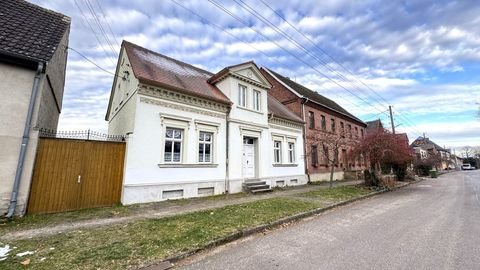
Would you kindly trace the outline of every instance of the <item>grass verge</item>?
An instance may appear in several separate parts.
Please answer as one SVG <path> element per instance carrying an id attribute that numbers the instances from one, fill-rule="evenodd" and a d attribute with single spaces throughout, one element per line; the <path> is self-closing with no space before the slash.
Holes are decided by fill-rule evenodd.
<path id="1" fill-rule="evenodd" d="M 304 197 L 313 198 L 325 201 L 333 202 L 337 202 L 355 198 L 372 192 L 372 190 L 364 186 L 338 186 L 340 187 L 329 188 L 303 193 L 298 196 Z"/>
<path id="2" fill-rule="evenodd" d="M 237 205 L 229 206 L 213 210 L 203 211 L 166 218 L 137 221 L 126 224 L 119 224 L 104 228 L 76 231 L 45 237 L 1 243 L 1 247 L 6 244 L 16 248 L 10 252 L 6 260 L 0 262 L 0 269 L 21 269 L 25 267 L 19 263 L 29 259 L 29 266 L 33 269 L 122 269 L 164 259 L 180 252 L 204 246 L 209 242 L 243 229 L 271 222 L 287 216 L 307 211 L 319 207 L 317 203 L 285 198 L 274 198 Z M 20 258 L 14 255 L 26 251 L 32 251 L 35 253 Z"/>
<path id="3" fill-rule="evenodd" d="M 76 222 L 94 219 L 98 219 L 129 216 L 138 213 L 143 213 L 149 210 L 162 209 L 173 206 L 180 206 L 199 203 L 216 201 L 228 199 L 235 199 L 249 196 L 245 193 L 237 193 L 233 194 L 226 194 L 197 198 L 166 201 L 132 205 L 128 206 L 116 205 L 116 206 L 79 210 L 70 212 L 43 214 L 39 214 L 27 215 L 23 217 L 15 217 L 10 220 L 4 219 L 0 219 L 0 235 L 9 232 L 17 230 L 24 230 L 50 226 L 61 224 L 67 222 Z"/>

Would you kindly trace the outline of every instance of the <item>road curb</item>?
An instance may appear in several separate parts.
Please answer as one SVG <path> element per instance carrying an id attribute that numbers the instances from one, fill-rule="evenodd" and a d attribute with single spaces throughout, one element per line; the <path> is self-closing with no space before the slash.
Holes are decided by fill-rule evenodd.
<path id="1" fill-rule="evenodd" d="M 211 249 L 234 241 L 239 239 L 271 229 L 280 227 L 282 225 L 300 220 L 325 212 L 329 210 L 378 195 L 384 193 L 394 191 L 425 180 L 425 178 L 419 178 L 421 179 L 409 182 L 389 190 L 385 190 L 375 191 L 359 197 L 344 201 L 339 202 L 325 207 L 315 209 L 290 216 L 285 217 L 269 223 L 241 230 L 231 234 L 225 237 L 214 240 L 201 247 L 177 254 L 161 261 L 138 268 L 136 269 L 147 270 L 160 270 L 169 269 L 173 267 L 175 263 L 186 258 L 205 250 Z"/>

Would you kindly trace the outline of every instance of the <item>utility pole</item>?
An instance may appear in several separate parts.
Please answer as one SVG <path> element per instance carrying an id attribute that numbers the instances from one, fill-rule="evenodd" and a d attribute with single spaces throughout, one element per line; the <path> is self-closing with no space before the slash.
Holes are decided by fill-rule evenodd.
<path id="1" fill-rule="evenodd" d="M 390 119 L 391 121 L 392 133 L 395 134 L 395 128 L 393 116 L 392 110 L 392 106 L 390 104 L 389 106 Z"/>

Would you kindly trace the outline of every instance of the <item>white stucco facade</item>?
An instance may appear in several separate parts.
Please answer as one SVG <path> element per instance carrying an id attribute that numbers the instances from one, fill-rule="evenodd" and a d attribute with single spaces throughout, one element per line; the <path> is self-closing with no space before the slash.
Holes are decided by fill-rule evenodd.
<path id="1" fill-rule="evenodd" d="M 263 180 L 273 187 L 305 184 L 307 180 L 304 170 L 302 124 L 275 117 L 269 117 L 267 98 L 269 85 L 253 62 L 231 68 L 213 83 L 233 104 L 227 104 L 193 96 L 163 87 L 159 87 L 140 82 L 132 75 L 115 79 L 107 117 L 109 124 L 109 134 L 126 135 L 127 148 L 126 152 L 122 199 L 122 204 L 132 204 L 193 197 L 242 192 L 244 182 L 250 180 Z M 122 49 L 116 74 L 134 74 L 126 51 Z M 281 160 L 274 160 L 273 144 L 275 140 L 283 145 L 276 151 L 281 153 Z M 238 105 L 240 92 L 239 85 L 244 89 L 242 106 Z"/>

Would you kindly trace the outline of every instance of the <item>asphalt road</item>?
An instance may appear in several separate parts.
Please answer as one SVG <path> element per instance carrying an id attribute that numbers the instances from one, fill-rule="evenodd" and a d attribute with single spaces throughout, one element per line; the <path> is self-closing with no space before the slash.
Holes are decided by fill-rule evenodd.
<path id="1" fill-rule="evenodd" d="M 388 193 L 331 211 L 286 228 L 276 230 L 264 235 L 256 235 L 190 258 L 179 265 L 180 269 L 383 269 L 480 269 L 480 170 L 449 173 L 437 179 L 429 179 L 397 191 Z"/>

